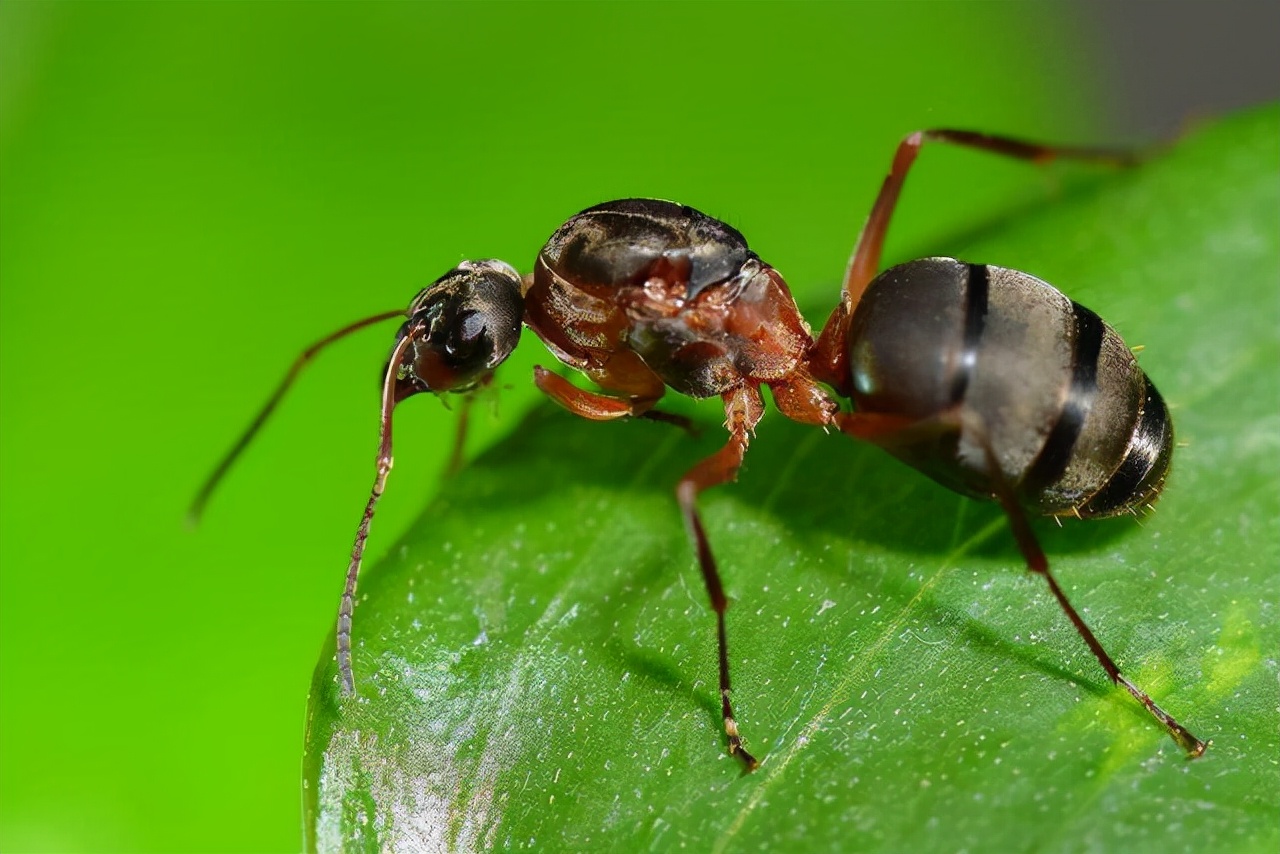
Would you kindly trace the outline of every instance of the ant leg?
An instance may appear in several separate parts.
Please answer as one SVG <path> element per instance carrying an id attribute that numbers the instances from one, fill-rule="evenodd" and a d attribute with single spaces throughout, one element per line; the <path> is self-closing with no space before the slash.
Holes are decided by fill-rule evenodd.
<path id="1" fill-rule="evenodd" d="M 1201 756 L 1208 746 L 1155 704 L 1148 695 L 1125 677 L 1071 603 L 1051 572 L 1048 561 L 1031 527 L 1025 510 L 1017 499 L 1014 487 L 1004 475 L 984 427 L 971 414 L 964 417 L 958 409 L 951 409 L 925 419 L 913 420 L 900 416 L 853 412 L 836 414 L 836 422 L 842 432 L 890 450 L 940 438 L 946 433 L 964 429 L 975 436 L 982 447 L 991 486 L 1009 521 L 1012 532 L 1029 570 L 1044 577 L 1060 606 L 1113 683 L 1122 686 L 1162 725 L 1177 744 L 1192 758 Z"/>
<path id="2" fill-rule="evenodd" d="M 923 419 L 884 413 L 844 412 L 837 413 L 834 418 L 835 425 L 844 433 L 856 439 L 874 444 L 891 452 L 896 447 L 906 447 L 958 430 L 959 423 L 954 414 L 950 410 L 934 417 Z"/>
<path id="3" fill-rule="evenodd" d="M 815 378 L 837 389 L 844 397 L 849 397 L 846 343 L 854 309 L 861 296 L 878 271 L 884 241 L 890 221 L 909 171 L 925 141 L 938 141 L 1044 165 L 1060 158 L 1118 166 L 1133 165 L 1139 159 L 1131 152 L 1102 148 L 1049 145 L 955 129 L 933 129 L 911 133 L 898 146 L 892 164 L 859 237 L 847 268 L 839 303 L 828 319 L 810 356 L 810 370 Z"/>
<path id="4" fill-rule="evenodd" d="M 643 413 L 640 417 L 657 422 L 670 424 L 679 428 L 693 438 L 698 438 L 701 433 L 692 420 L 682 415 L 661 410 L 649 409 Z"/>
<path id="5" fill-rule="evenodd" d="M 575 386 L 566 379 L 539 366 L 534 366 L 535 384 L 545 394 L 574 414 L 594 421 L 608 421 L 630 416 L 671 424 L 696 437 L 698 432 L 692 421 L 684 416 L 652 409 L 657 397 L 630 396 L 623 398 L 586 391 Z"/>
<path id="6" fill-rule="evenodd" d="M 478 397 L 491 387 L 494 377 L 493 372 L 488 372 L 479 378 L 474 388 L 457 396 L 461 398 L 453 445 L 445 472 L 445 477 L 453 477 L 459 472 L 465 459 L 465 446 L 473 407 Z M 452 409 L 442 397 L 446 409 Z"/>
<path id="7" fill-rule="evenodd" d="M 695 547 L 698 562 L 717 621 L 719 686 L 724 724 L 729 746 L 729 754 L 740 756 L 748 771 L 758 768 L 759 762 L 744 749 L 730 702 L 730 679 L 725 618 L 728 603 L 713 554 L 696 505 L 697 495 L 706 489 L 735 479 L 749 443 L 750 434 L 764 413 L 764 403 L 757 387 L 743 387 L 723 394 L 730 438 L 720 451 L 701 461 L 685 474 L 677 488 L 677 497 L 688 533 Z"/>
<path id="8" fill-rule="evenodd" d="M 777 409 L 785 416 L 796 422 L 825 428 L 836 425 L 839 414 L 839 404 L 802 369 L 797 369 L 782 380 L 768 383 Z"/>
<path id="9" fill-rule="evenodd" d="M 975 431 L 982 446 L 993 487 L 1009 521 L 1014 537 L 1025 559 L 1028 570 L 1044 577 L 1059 604 L 1113 683 L 1123 687 L 1162 725 L 1177 744 L 1186 752 L 1189 759 L 1201 756 L 1208 746 L 1157 705 L 1147 694 L 1125 677 L 1071 603 L 1051 572 L 1048 561 L 1030 525 L 1025 510 L 1017 500 L 1012 486 L 1003 473 L 985 430 L 980 428 Z"/>
<path id="10" fill-rule="evenodd" d="M 586 391 L 575 386 L 563 377 L 536 365 L 534 369 L 535 384 L 542 392 L 569 411 L 588 420 L 609 421 L 629 416 L 640 417 L 650 410 L 657 398 L 650 399 L 634 397 L 622 398 Z"/>
<path id="11" fill-rule="evenodd" d="M 470 413 L 474 402 L 473 392 L 463 395 L 460 405 L 454 441 L 446 471 L 446 477 L 454 477 L 462 467 L 465 450 L 465 441 L 469 426 Z"/>

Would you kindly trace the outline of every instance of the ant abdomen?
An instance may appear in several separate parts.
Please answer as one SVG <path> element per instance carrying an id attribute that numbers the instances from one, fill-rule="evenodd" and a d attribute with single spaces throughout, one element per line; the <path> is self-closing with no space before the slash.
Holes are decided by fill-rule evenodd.
<path id="1" fill-rule="evenodd" d="M 1026 507 L 1047 515 L 1107 516 L 1134 511 L 1155 501 L 1168 470 L 1174 434 L 1164 403 L 1119 335 L 1097 315 L 1032 275 L 1009 269 L 940 258 L 915 260 L 886 270 L 871 282 L 852 317 L 849 340 L 853 400 L 858 411 L 939 420 L 938 429 L 913 431 L 898 442 L 885 442 L 886 449 L 947 487 L 969 495 L 990 498 L 995 494 L 983 444 L 988 441 L 1004 475 Z"/>

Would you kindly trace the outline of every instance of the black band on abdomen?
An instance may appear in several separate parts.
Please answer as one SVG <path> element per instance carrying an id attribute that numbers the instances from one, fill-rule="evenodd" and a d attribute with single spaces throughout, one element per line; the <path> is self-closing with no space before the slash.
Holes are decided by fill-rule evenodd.
<path id="1" fill-rule="evenodd" d="M 1162 484 L 1168 468 L 1168 461 L 1172 445 L 1172 429 L 1168 419 L 1168 412 L 1163 398 L 1144 374 L 1144 404 L 1141 417 L 1135 429 L 1125 458 L 1104 487 L 1081 506 L 1079 513 L 1083 516 L 1106 516 L 1118 513 L 1154 498 Z"/>
<path id="2" fill-rule="evenodd" d="M 952 404 L 959 404 L 963 399 L 973 373 L 982 339 L 989 302 L 989 267 L 981 264 L 969 264 L 966 287 L 965 324 L 961 355 L 952 380 L 950 395 Z"/>
<path id="3" fill-rule="evenodd" d="M 1070 388 L 1061 414 L 1049 433 L 1039 454 L 1029 467 L 1019 485 L 1019 491 L 1026 496 L 1037 495 L 1053 485 L 1061 478 L 1070 463 L 1073 452 L 1097 393 L 1097 371 L 1106 328 L 1099 315 L 1072 301 L 1075 325 L 1075 335 L 1073 345 L 1073 370 Z"/>

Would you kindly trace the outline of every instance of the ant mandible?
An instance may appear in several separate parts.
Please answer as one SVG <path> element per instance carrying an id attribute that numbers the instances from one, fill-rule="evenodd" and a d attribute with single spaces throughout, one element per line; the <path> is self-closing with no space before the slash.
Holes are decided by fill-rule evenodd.
<path id="1" fill-rule="evenodd" d="M 1118 334 L 1095 314 L 1026 272 L 944 258 L 917 259 L 876 274 L 887 227 L 910 168 L 925 140 L 944 142 L 1038 163 L 1062 158 L 1124 165 L 1134 158 L 1120 151 L 1039 144 L 965 131 L 941 129 L 913 133 L 902 141 L 849 262 L 838 304 L 815 341 L 780 273 L 757 257 L 737 230 L 690 207 L 646 198 L 613 201 L 587 209 L 554 231 L 528 276 L 497 260 L 464 262 L 419 293 L 406 310 L 384 312 L 349 325 L 316 342 L 299 356 L 271 398 L 201 489 L 190 512 L 197 519 L 213 490 L 268 417 L 303 367 L 325 346 L 361 328 L 405 316 L 383 374 L 377 475 L 356 534 L 337 620 L 336 649 L 343 694 L 354 693 L 350 637 L 357 579 L 374 510 L 392 466 L 392 412 L 401 400 L 421 392 L 471 394 L 487 383 L 517 343 L 523 321 L 564 364 L 581 371 L 608 394 L 585 391 L 539 366 L 534 377 L 538 389 L 576 415 L 599 422 L 632 416 L 688 424 L 654 407 L 668 388 L 693 398 L 722 397 L 729 439 L 719 451 L 694 465 L 677 483 L 677 498 L 717 620 L 719 687 L 728 749 L 753 770 L 759 763 L 744 747 L 731 705 L 725 614 L 728 602 L 696 501 L 702 491 L 735 478 L 764 407 L 761 388 L 767 385 L 780 412 L 795 421 L 836 430 L 878 446 L 960 494 L 1000 502 L 1029 571 L 1043 576 L 1056 600 L 1112 681 L 1129 691 L 1193 759 L 1208 747 L 1123 675 L 1059 586 L 1028 520 L 1028 513 L 1084 518 L 1133 513 L 1157 500 L 1169 468 L 1174 435 L 1165 403 Z M 828 389 L 853 404 L 845 411 Z"/>

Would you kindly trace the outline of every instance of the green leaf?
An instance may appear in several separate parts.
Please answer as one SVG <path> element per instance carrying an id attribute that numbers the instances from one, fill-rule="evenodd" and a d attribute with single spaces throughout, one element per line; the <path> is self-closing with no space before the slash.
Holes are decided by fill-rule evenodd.
<path id="1" fill-rule="evenodd" d="M 590 424 L 545 404 L 442 490 L 392 556 L 364 576 L 354 630 L 358 698 L 339 699 L 331 644 L 317 669 L 308 724 L 306 774 L 309 844 L 325 850 L 506 848 L 708 850 L 884 850 L 1277 849 L 1277 705 L 1280 413 L 1280 180 L 1280 111 L 1271 106 L 1200 131 L 1140 168 L 1072 182 L 1058 200 L 971 237 L 926 249 L 1034 272 L 1100 313 L 1134 345 L 1147 345 L 1141 362 L 1170 402 L 1182 441 L 1163 500 L 1150 518 L 1036 526 L 1063 586 L 1125 672 L 1212 747 L 1191 763 L 1130 697 L 1110 684 L 1039 578 L 1026 574 L 998 509 L 955 496 L 878 451 L 771 415 L 762 422 L 738 484 L 711 490 L 702 500 L 708 529 L 732 598 L 728 624 L 738 722 L 763 767 L 748 776 L 726 752 L 716 688 L 714 619 L 673 501 L 678 476 L 724 441 L 709 419 L 700 440 L 653 422 Z M 817 322 L 830 306 L 805 306 Z"/>

